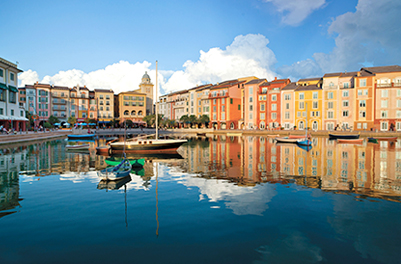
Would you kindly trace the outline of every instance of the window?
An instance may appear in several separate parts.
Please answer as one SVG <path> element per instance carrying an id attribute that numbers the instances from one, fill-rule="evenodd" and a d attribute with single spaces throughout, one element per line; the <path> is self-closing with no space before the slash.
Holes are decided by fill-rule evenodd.
<path id="1" fill-rule="evenodd" d="M 349 84 L 350 83 L 347 82 L 343 83 L 343 88 L 349 88 Z"/>
<path id="2" fill-rule="evenodd" d="M 9 102 L 12 103 L 16 103 L 16 93 L 15 92 L 11 92 L 10 90 L 9 95 Z"/>
<path id="3" fill-rule="evenodd" d="M 250 111 L 253 111 L 253 105 L 250 105 L 249 108 Z"/>
<path id="4" fill-rule="evenodd" d="M 328 92 L 328 99 L 333 99 L 333 92 Z"/>
<path id="5" fill-rule="evenodd" d="M 359 117 L 364 118 L 366 117 L 366 112 L 364 111 L 360 111 L 359 113 Z"/>
<path id="6" fill-rule="evenodd" d="M 360 100 L 359 106 L 362 107 L 366 107 L 366 101 L 364 100 Z"/>
<path id="7" fill-rule="evenodd" d="M 261 113 L 260 115 L 260 119 L 263 120 L 265 119 L 265 113 Z"/>
<path id="8" fill-rule="evenodd" d="M 264 103 L 259 106 L 261 106 L 260 109 L 261 111 L 265 111 L 265 104 Z"/>
<path id="9" fill-rule="evenodd" d="M 401 111 L 399 110 L 396 111 L 396 116 L 397 118 L 401 118 Z"/>
<path id="10" fill-rule="evenodd" d="M 349 91 L 343 91 L 343 97 L 348 97 L 349 95 Z"/>
<path id="11" fill-rule="evenodd" d="M 4 73 L 3 69 L 0 69 L 0 77 L 4 77 Z"/>
<path id="12" fill-rule="evenodd" d="M 334 117 L 334 112 L 330 111 L 328 111 L 328 117 L 329 119 L 333 119 Z"/>
<path id="13" fill-rule="evenodd" d="M 276 101 L 277 99 L 277 95 L 272 95 L 272 101 Z"/>
<path id="14" fill-rule="evenodd" d="M 313 99 L 318 99 L 318 92 L 313 92 Z"/>
<path id="15" fill-rule="evenodd" d="M 318 103 L 319 102 L 315 101 L 312 103 L 312 107 L 315 109 L 319 108 L 318 107 Z"/>
<path id="16" fill-rule="evenodd" d="M 360 79 L 359 82 L 359 86 L 362 87 L 366 87 L 366 79 Z"/>
<path id="17" fill-rule="evenodd" d="M 284 96 L 284 100 L 291 100 L 291 95 L 289 94 L 285 94 Z M 400 88 L 400 90 L 401 90 L 401 89 Z"/>
<path id="18" fill-rule="evenodd" d="M 300 93 L 299 95 L 299 99 L 302 100 L 304 99 L 304 93 Z"/>
<path id="19" fill-rule="evenodd" d="M 349 115 L 349 111 L 347 110 L 345 111 L 343 111 L 343 117 L 348 117 Z"/>
<path id="20" fill-rule="evenodd" d="M 387 122 L 383 122 L 382 124 L 381 122 L 381 130 L 388 130 L 388 123 Z"/>
<path id="21" fill-rule="evenodd" d="M 286 109 L 289 109 L 289 105 L 290 107 L 289 103 L 286 103 Z"/>
<path id="22" fill-rule="evenodd" d="M 328 109 L 333 109 L 333 102 L 328 102 Z"/>
<path id="23" fill-rule="evenodd" d="M 15 110 L 11 109 L 11 116 L 14 116 L 14 111 Z"/>
<path id="24" fill-rule="evenodd" d="M 381 117 L 383 118 L 387 118 L 388 116 L 388 115 L 387 111 L 381 111 Z"/>
<path id="25" fill-rule="evenodd" d="M 304 109 L 304 102 L 299 102 L 299 107 L 300 109 Z"/>
<path id="26" fill-rule="evenodd" d="M 290 112 L 285 112 L 285 119 L 290 119 Z"/>
<path id="27" fill-rule="evenodd" d="M 382 90 L 381 91 L 381 97 L 388 97 L 388 90 L 386 89 Z"/>
<path id="28" fill-rule="evenodd" d="M 253 96 L 249 97 L 249 102 L 253 102 L 253 97 L 251 97 Z"/>
<path id="29" fill-rule="evenodd" d="M 381 107 L 383 108 L 387 108 L 388 104 L 388 100 L 382 100 L 381 103 Z"/>
<path id="30" fill-rule="evenodd" d="M 15 79 L 14 74 L 15 73 L 10 72 L 10 80 L 13 81 L 14 81 L 14 77 Z"/>
<path id="31" fill-rule="evenodd" d="M 343 107 L 348 107 L 349 106 L 349 102 L 350 101 L 346 100 L 344 101 L 343 102 Z"/>
<path id="32" fill-rule="evenodd" d="M 278 110 L 277 109 L 277 104 L 272 104 L 271 106 L 271 110 L 274 111 Z"/>
<path id="33" fill-rule="evenodd" d="M 277 113 L 273 112 L 272 114 L 271 112 L 271 117 L 274 121 L 277 117 Z"/>

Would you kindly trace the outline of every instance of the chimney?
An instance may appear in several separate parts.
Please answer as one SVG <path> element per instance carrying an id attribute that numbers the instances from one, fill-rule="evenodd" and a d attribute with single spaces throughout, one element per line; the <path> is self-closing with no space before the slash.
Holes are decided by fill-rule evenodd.
<path id="1" fill-rule="evenodd" d="M 277 77 L 276 76 L 274 80 L 277 81 Z"/>
<path id="2" fill-rule="evenodd" d="M 360 71 L 358 71 L 357 74 L 358 77 L 362 76 L 361 75 Z"/>

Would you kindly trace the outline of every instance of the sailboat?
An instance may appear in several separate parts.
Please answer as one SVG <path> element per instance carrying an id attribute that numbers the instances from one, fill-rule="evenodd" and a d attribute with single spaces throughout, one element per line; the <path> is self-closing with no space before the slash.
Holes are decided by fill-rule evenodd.
<path id="1" fill-rule="evenodd" d="M 169 152 L 174 152 L 183 144 L 187 142 L 187 139 L 159 139 L 158 132 L 158 98 L 157 91 L 158 93 L 157 70 L 158 65 L 156 60 L 156 111 L 156 115 L 155 122 L 156 128 L 155 139 L 148 138 L 154 135 L 148 135 L 141 137 L 132 138 L 127 140 L 127 142 L 113 142 L 109 144 L 112 153 L 116 153 L 120 152 L 125 148 L 126 153 L 145 153 L 154 152 L 158 153 Z"/>
<path id="2" fill-rule="evenodd" d="M 305 124 L 306 122 L 305 131 L 306 131 L 305 138 L 306 139 L 297 141 L 297 144 L 301 146 L 312 147 L 312 142 L 313 141 L 309 140 L 307 133 L 308 129 L 308 121 L 307 106 L 307 102 L 306 105 L 306 120 Z"/>

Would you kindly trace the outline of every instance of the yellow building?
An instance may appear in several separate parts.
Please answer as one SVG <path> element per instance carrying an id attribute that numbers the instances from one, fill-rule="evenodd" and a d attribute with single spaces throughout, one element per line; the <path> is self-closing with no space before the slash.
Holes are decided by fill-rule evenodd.
<path id="1" fill-rule="evenodd" d="M 339 80 L 342 73 L 328 73 L 323 76 L 323 108 L 324 110 L 322 115 L 323 123 L 323 129 L 328 130 L 334 130 L 337 126 L 340 127 L 340 116 L 341 118 L 340 112 L 342 108 L 339 100 L 340 98 Z"/>
<path id="2" fill-rule="evenodd" d="M 110 124 L 114 117 L 114 94 L 113 90 L 109 89 L 95 89 L 94 91 L 95 93 L 94 98 L 96 102 L 97 108 L 97 115 L 98 121 L 100 125 L 105 125 Z"/>
<path id="3" fill-rule="evenodd" d="M 295 125 L 297 129 L 304 130 L 307 122 L 309 129 L 318 130 L 322 130 L 322 111 L 323 107 L 322 102 L 322 78 L 312 78 L 310 79 L 300 79 L 296 84 L 300 86 L 295 90 Z"/>
<path id="4" fill-rule="evenodd" d="M 126 120 L 130 120 L 134 122 L 139 124 L 143 122 L 142 120 L 146 115 L 146 93 L 142 93 L 135 91 L 130 91 L 128 92 L 123 92 L 118 95 L 119 105 L 119 110 L 120 122 L 124 122 Z"/>

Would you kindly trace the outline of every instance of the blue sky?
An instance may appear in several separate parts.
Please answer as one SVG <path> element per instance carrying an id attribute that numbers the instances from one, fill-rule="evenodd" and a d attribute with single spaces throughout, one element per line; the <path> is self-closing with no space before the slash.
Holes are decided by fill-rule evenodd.
<path id="1" fill-rule="evenodd" d="M 401 54 L 399 47 L 401 43 L 398 14 L 401 10 L 401 0 L 252 0 L 156 1 L 20 1 L 5 1 L 0 11 L 0 21 L 2 25 L 0 47 L 0 57 L 18 63 L 20 68 L 25 71 L 19 75 L 21 85 L 39 82 L 70 86 L 80 84 L 91 88 L 112 88 L 117 92 L 136 89 L 144 72 L 147 71 L 155 82 L 155 60 L 159 61 L 159 82 L 162 93 L 193 87 L 197 84 L 215 82 L 252 75 L 270 80 L 276 76 L 294 81 L 300 78 L 320 76 L 327 72 L 359 70 L 364 64 L 377 66 L 400 64 Z"/>

